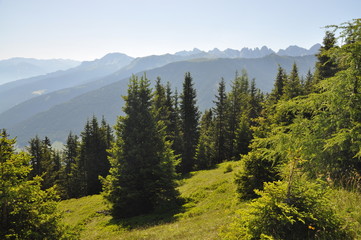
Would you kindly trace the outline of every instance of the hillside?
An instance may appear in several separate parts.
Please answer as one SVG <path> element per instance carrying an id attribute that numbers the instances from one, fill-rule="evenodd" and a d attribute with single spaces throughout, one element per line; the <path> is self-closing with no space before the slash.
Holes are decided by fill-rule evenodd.
<path id="1" fill-rule="evenodd" d="M 241 161 L 220 164 L 216 169 L 199 171 L 191 173 L 189 178 L 185 178 L 179 181 L 179 189 L 181 196 L 187 201 L 183 205 L 182 209 L 170 214 L 162 215 L 152 214 L 131 218 L 124 221 L 114 221 L 108 214 L 108 207 L 100 194 L 81 198 L 62 201 L 59 206 L 59 210 L 63 212 L 65 223 L 76 228 L 80 235 L 80 239 L 90 240 L 95 239 L 123 240 L 130 239 L 164 240 L 173 239 L 192 239 L 196 240 L 203 239 L 221 239 L 219 233 L 233 222 L 236 215 L 234 210 L 247 208 L 247 202 L 240 202 L 237 198 L 235 190 L 236 186 L 234 182 L 235 173 L 239 172 Z M 361 206 L 358 204 L 361 199 L 361 194 L 344 190 L 333 190 L 330 199 L 335 210 L 346 219 L 360 238 L 361 214 Z"/>
<path id="2" fill-rule="evenodd" d="M 77 199 L 72 199 L 61 202 L 59 209 L 64 212 L 64 222 L 68 224 L 79 228 L 81 239 L 158 239 L 218 239 L 219 228 L 230 223 L 234 210 L 243 204 L 237 204 L 235 192 L 234 176 L 234 172 L 238 170 L 239 162 L 221 164 L 215 169 L 196 172 L 192 173 L 190 177 L 179 181 L 179 189 L 182 198 L 186 199 L 187 202 L 183 205 L 183 209 L 177 212 L 173 215 L 148 215 L 132 218 L 122 222 L 115 222 L 107 213 L 107 207 L 100 195 L 96 195 Z M 229 172 L 225 170 L 231 166 L 233 170 Z"/>
<path id="3" fill-rule="evenodd" d="M 97 81 L 87 85 L 63 90 L 49 95 L 45 95 L 20 104 L 14 108 L 0 115 L 0 125 L 8 129 L 11 136 L 16 136 L 20 145 L 26 144 L 29 139 L 37 134 L 40 136 L 47 136 L 54 141 L 64 141 L 70 130 L 77 134 L 82 130 L 87 118 L 95 115 L 99 117 L 104 116 L 110 124 L 114 124 L 117 116 L 121 114 L 121 108 L 123 104 L 121 96 L 126 94 L 127 87 L 129 78 L 127 77 L 113 83 L 88 92 L 79 93 L 89 86 L 96 86 Z M 159 76 L 163 79 L 163 83 L 170 82 L 173 89 L 181 90 L 185 72 L 190 72 L 194 80 L 197 91 L 198 105 L 202 111 L 212 106 L 216 89 L 219 82 L 222 77 L 224 78 L 228 87 L 231 82 L 234 78 L 236 71 L 241 72 L 244 68 L 248 72 L 250 79 L 255 78 L 257 86 L 262 90 L 268 92 L 272 89 L 274 80 L 277 73 L 278 64 L 287 70 L 285 71 L 290 71 L 292 65 L 295 61 L 299 67 L 299 71 L 301 75 L 305 75 L 308 70 L 313 69 L 315 62 L 315 56 L 293 57 L 289 57 L 272 55 L 263 58 L 245 59 L 202 59 L 174 62 L 161 67 L 146 71 L 147 77 L 153 81 Z M 55 100 L 57 99 L 62 100 L 69 97 L 67 102 L 62 103 Z M 43 112 L 34 112 L 34 109 L 38 109 L 44 106 Z M 57 102 L 58 105 L 53 106 L 47 104 L 51 101 Z M 118 75 L 107 76 L 107 78 L 117 79 Z M 135 75 L 141 75 L 145 73 L 142 70 Z M 103 79 L 105 81 L 111 81 L 108 79 Z"/>
<path id="4" fill-rule="evenodd" d="M 20 79 L 33 77 L 35 76 L 42 75 L 56 71 L 69 69 L 77 66 L 81 63 L 73 60 L 57 59 L 41 60 L 37 59 L 25 58 L 10 58 L 12 59 L 0 60 L 0 85 L 9 82 Z"/>
<path id="5" fill-rule="evenodd" d="M 0 86 L 0 90 L 1 98 L 7 101 L 0 101 L 0 113 L 5 111 L 18 104 L 35 97 L 58 90 L 72 87 L 94 81 L 94 80 L 108 75 L 118 70 L 129 63 L 134 59 L 126 55 L 118 53 L 110 53 L 100 59 L 87 62 L 82 62 L 79 66 L 63 71 L 54 72 L 44 75 L 18 80 Z"/>

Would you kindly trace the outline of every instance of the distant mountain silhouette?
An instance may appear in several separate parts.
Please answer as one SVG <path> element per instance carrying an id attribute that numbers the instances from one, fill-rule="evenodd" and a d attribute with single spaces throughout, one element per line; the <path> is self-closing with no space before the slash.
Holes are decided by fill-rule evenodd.
<path id="1" fill-rule="evenodd" d="M 28 58 L 12 58 L 5 60 L 0 60 L 0 85 L 9 82 L 16 80 L 45 74 L 61 70 L 66 70 L 77 66 L 81 63 L 79 61 L 59 59 L 40 60 L 36 59 Z"/>
<path id="2" fill-rule="evenodd" d="M 35 77 L 15 81 L 0 85 L 0 95 L 1 99 L 6 99 L 6 101 L 0 101 L 0 113 L 5 111 L 22 102 L 37 96 L 58 90 L 75 86 L 93 81 L 98 78 L 103 77 L 109 74 L 113 73 L 131 62 L 134 59 L 124 54 L 116 53 L 111 53 L 102 58 L 91 61 L 82 62 L 79 66 L 63 71 L 59 71 Z"/>
<path id="3" fill-rule="evenodd" d="M 175 55 L 180 56 L 196 56 L 200 58 L 260 58 L 272 54 L 276 53 L 276 52 L 269 48 L 265 46 L 259 48 L 242 48 L 241 50 L 229 49 L 222 51 L 216 48 L 212 50 L 208 51 L 202 51 L 196 48 L 190 51 L 184 51 L 176 52 Z M 320 44 L 316 44 L 309 49 L 296 46 L 290 46 L 284 50 L 280 49 L 276 54 L 283 56 L 298 56 L 315 55 L 318 51 L 321 46 Z"/>
<path id="4" fill-rule="evenodd" d="M 12 136 L 17 136 L 19 145 L 25 145 L 30 138 L 36 135 L 49 137 L 53 140 L 64 141 L 70 130 L 77 134 L 82 130 L 87 119 L 94 115 L 100 117 L 104 115 L 108 122 L 114 124 L 117 116 L 122 114 L 123 101 L 120 96 L 126 94 L 129 76 L 120 78 L 124 69 L 96 81 L 83 85 L 61 90 L 32 99 L 21 104 L 0 115 L 0 126 L 6 127 Z M 294 57 L 280 56 L 272 54 L 265 57 L 245 59 L 241 58 L 225 58 L 213 59 L 207 58 L 173 62 L 161 67 L 147 70 L 146 75 L 153 82 L 159 75 L 162 79 L 163 83 L 170 82 L 173 89 L 181 90 L 185 72 L 189 71 L 194 79 L 199 107 L 203 110 L 212 106 L 217 87 L 221 77 L 225 77 L 229 91 L 229 84 L 234 78 L 236 71 L 247 70 L 251 79 L 256 78 L 257 86 L 264 91 L 270 91 L 277 73 L 278 63 L 289 72 L 294 62 L 298 65 L 300 74 L 304 75 L 308 70 L 313 68 L 316 60 L 315 56 Z M 36 113 L 26 112 L 26 109 L 35 109 L 40 105 L 45 105 L 53 99 L 64 99 L 64 95 L 68 100 L 65 102 L 61 101 L 57 104 L 53 104 L 42 111 Z M 96 89 L 88 87 L 94 84 L 98 84 Z M 140 71 L 135 75 L 142 75 L 145 71 Z M 113 82 L 109 84 L 101 86 L 100 82 L 106 83 Z M 88 89 L 81 93 L 78 89 Z"/>
<path id="5" fill-rule="evenodd" d="M 315 44 L 308 50 L 304 48 L 299 47 L 294 45 L 292 46 L 290 46 L 284 50 L 282 50 L 282 49 L 277 52 L 278 55 L 283 56 L 299 56 L 314 55 L 318 52 L 321 46 L 321 44 Z"/>

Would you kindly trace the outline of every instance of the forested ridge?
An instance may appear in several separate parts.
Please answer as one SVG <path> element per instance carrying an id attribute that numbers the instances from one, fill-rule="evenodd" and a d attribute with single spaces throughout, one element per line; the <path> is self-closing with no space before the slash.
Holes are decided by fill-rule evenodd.
<path id="1" fill-rule="evenodd" d="M 330 198 L 332 191 L 337 190 L 359 194 L 361 185 L 361 19 L 327 28 L 322 46 L 318 54 L 314 72 L 309 71 L 307 75 L 300 77 L 296 63 L 289 73 L 279 66 L 271 93 L 263 93 L 256 85 L 257 79 L 250 79 L 246 70 L 236 74 L 230 86 L 226 86 L 224 79 L 220 79 L 213 106 L 201 113 L 197 104 L 197 90 L 190 72 L 185 73 L 182 90 L 172 89 L 171 83 L 163 83 L 159 77 L 153 90 L 146 74 L 140 77 L 134 75 L 130 78 L 127 95 L 123 97 L 125 104 L 114 128 L 110 127 L 105 116 L 100 121 L 94 116 L 89 118 L 80 137 L 70 132 L 63 150 L 51 149 L 51 139 L 33 137 L 24 151 L 15 151 L 15 139 L 9 139 L 7 131 L 2 129 L 0 143 L 0 174 L 1 239 L 78 239 L 81 229 L 64 225 L 56 207 L 58 199 L 78 198 L 100 193 L 109 204 L 108 214 L 117 222 L 149 214 L 158 214 L 160 218 L 168 213 L 179 215 L 189 203 L 179 191 L 179 184 L 196 171 L 216 169 L 219 163 L 230 162 L 229 168 L 224 172 L 233 172 L 232 165 L 236 160 L 240 165 L 234 177 L 238 202 L 247 204 L 235 211 L 232 223 L 219 229 L 219 239 L 357 239 L 361 237 L 361 220 L 342 213 L 332 205 Z"/>

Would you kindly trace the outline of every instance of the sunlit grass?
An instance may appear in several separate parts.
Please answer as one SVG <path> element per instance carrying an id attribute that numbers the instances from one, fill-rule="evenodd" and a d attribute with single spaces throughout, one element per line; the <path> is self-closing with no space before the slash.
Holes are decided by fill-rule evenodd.
<path id="1" fill-rule="evenodd" d="M 152 214 L 132 218 L 122 222 L 114 221 L 108 213 L 108 207 L 101 195 L 90 196 L 78 199 L 65 200 L 60 203 L 60 210 L 64 212 L 64 219 L 65 223 L 71 226 L 75 226 L 80 232 L 81 239 L 115 239 L 152 239 L 156 240 L 181 239 L 220 239 L 219 234 L 219 229 L 223 226 L 230 224 L 234 219 L 234 213 L 236 209 L 246 207 L 247 203 L 241 203 L 237 200 L 236 191 L 236 187 L 234 181 L 234 173 L 239 170 L 239 162 L 230 162 L 221 164 L 216 169 L 193 172 L 188 178 L 179 180 L 179 189 L 181 196 L 185 201 L 182 210 L 175 213 L 172 217 Z M 341 217 L 346 219 L 347 225 L 352 228 L 361 240 L 361 194 L 344 190 L 332 190 L 332 195 L 330 200 L 335 209 Z"/>
<path id="2" fill-rule="evenodd" d="M 107 206 L 100 195 L 96 195 L 82 198 L 63 201 L 60 205 L 60 210 L 64 212 L 65 223 L 73 226 L 77 226 L 80 232 L 81 239 L 192 239 L 219 239 L 218 233 L 221 226 L 231 222 L 234 210 L 241 206 L 237 200 L 234 181 L 234 174 L 238 169 L 239 162 L 222 163 L 216 169 L 194 172 L 189 177 L 179 181 L 179 189 L 182 198 L 186 201 L 183 207 L 183 211 L 176 213 L 171 220 L 160 221 L 156 221 L 160 216 L 151 214 L 130 219 L 127 221 L 119 222 L 115 221 L 108 215 Z"/>

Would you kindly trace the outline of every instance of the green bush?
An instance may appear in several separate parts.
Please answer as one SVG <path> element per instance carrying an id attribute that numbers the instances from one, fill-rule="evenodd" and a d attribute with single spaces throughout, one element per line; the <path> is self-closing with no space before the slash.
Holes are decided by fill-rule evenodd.
<path id="1" fill-rule="evenodd" d="M 348 228 L 344 226 L 344 221 L 337 216 L 329 204 L 328 192 L 324 186 L 317 182 L 312 182 L 304 180 L 299 180 L 291 185 L 283 181 L 278 181 L 270 183 L 265 183 L 264 191 L 256 191 L 261 197 L 252 201 L 248 208 L 237 211 L 238 217 L 230 226 L 223 229 L 221 233 L 222 239 L 303 239 L 353 239 L 353 234 Z"/>
<path id="2" fill-rule="evenodd" d="M 237 191 L 241 199 L 252 199 L 258 196 L 255 192 L 255 190 L 262 190 L 264 182 L 271 182 L 280 179 L 279 174 L 275 165 L 274 156 L 270 156 L 269 150 L 265 149 L 258 149 L 244 156 L 242 160 L 242 165 L 240 171 L 236 175 L 235 181 L 237 185 Z"/>

